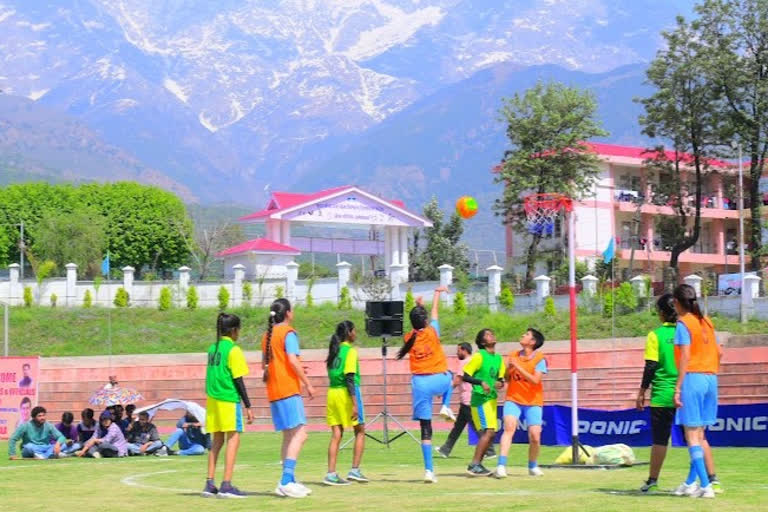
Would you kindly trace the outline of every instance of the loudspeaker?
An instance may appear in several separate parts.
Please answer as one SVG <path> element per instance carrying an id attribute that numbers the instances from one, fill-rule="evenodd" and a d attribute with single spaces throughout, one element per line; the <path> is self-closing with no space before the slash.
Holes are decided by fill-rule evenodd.
<path id="1" fill-rule="evenodd" d="M 368 301 L 366 304 L 366 332 L 369 337 L 395 337 L 403 335 L 403 317 L 404 303 L 401 301 Z"/>

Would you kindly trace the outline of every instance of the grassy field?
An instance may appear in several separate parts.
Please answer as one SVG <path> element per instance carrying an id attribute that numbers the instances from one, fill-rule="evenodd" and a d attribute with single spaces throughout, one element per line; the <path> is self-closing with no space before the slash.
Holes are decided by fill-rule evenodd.
<path id="1" fill-rule="evenodd" d="M 201 352 L 213 340 L 217 311 L 213 309 L 186 310 L 174 309 L 164 312 L 149 308 L 107 309 L 100 308 L 76 309 L 41 307 L 13 307 L 10 316 L 10 355 L 72 356 L 109 354 L 108 327 L 111 321 L 112 354 L 123 354 Z M 472 339 L 481 327 L 492 327 L 501 341 L 515 341 L 528 326 L 538 326 L 550 340 L 567 339 L 569 335 L 567 313 L 559 312 L 553 319 L 541 313 L 529 315 L 512 315 L 505 313 L 491 313 L 485 308 L 470 308 L 468 314 L 458 316 L 449 311 L 441 312 L 440 320 L 443 340 L 450 343 Z M 308 308 L 297 308 L 294 324 L 305 348 L 324 348 L 338 321 L 349 319 L 362 328 L 364 324 L 362 311 L 340 311 L 330 304 Z M 252 349 L 265 328 L 267 313 L 265 308 L 248 307 L 231 310 L 243 319 L 241 339 L 247 349 Z M 616 317 L 615 332 L 617 337 L 644 336 L 658 324 L 655 315 L 645 312 Z M 611 337 L 611 320 L 598 315 L 580 315 L 579 320 L 579 338 L 584 339 L 601 339 Z M 718 330 L 736 333 L 768 333 L 768 322 L 752 321 L 743 326 L 736 320 L 714 317 Z M 361 346 L 378 346 L 379 339 L 367 339 L 359 328 Z"/>
<path id="2" fill-rule="evenodd" d="M 715 449 L 718 472 L 726 492 L 713 500 L 697 500 L 664 494 L 641 495 L 637 490 L 647 474 L 647 466 L 607 471 L 591 470 L 546 470 L 543 478 L 528 477 L 524 466 L 526 446 L 512 446 L 510 476 L 505 480 L 467 477 L 463 474 L 471 449 L 460 441 L 450 459 L 436 459 L 437 485 L 422 484 L 423 470 L 419 448 L 409 439 L 398 440 L 389 450 L 370 443 L 363 461 L 363 469 L 372 481 L 368 484 L 329 488 L 319 485 L 325 471 L 327 434 L 311 434 L 297 468 L 298 478 L 314 490 L 314 494 L 306 499 L 288 501 L 274 496 L 272 492 L 279 477 L 279 437 L 275 434 L 245 434 L 233 483 L 251 495 L 244 500 L 201 499 L 198 494 L 204 484 L 205 457 L 134 458 L 124 459 L 72 459 L 45 461 L 0 461 L 0 511 L 21 512 L 107 508 L 110 512 L 139 511 L 187 512 L 191 510 L 220 511 L 266 510 L 290 506 L 290 510 L 365 510 L 442 511 L 446 510 L 491 511 L 507 510 L 568 511 L 598 510 L 602 511 L 650 510 L 659 511 L 730 510 L 742 512 L 764 510 L 768 491 L 768 459 L 766 450 L 746 449 Z M 662 474 L 661 487 L 666 490 L 676 487 L 687 472 L 687 452 L 683 449 L 672 449 Z M 551 461 L 563 448 L 544 448 L 541 463 Z M 346 449 L 340 456 L 339 472 L 348 470 L 351 453 Z M 647 460 L 648 448 L 638 448 L 638 458 Z M 436 439 L 441 441 L 446 434 L 438 432 Z"/>

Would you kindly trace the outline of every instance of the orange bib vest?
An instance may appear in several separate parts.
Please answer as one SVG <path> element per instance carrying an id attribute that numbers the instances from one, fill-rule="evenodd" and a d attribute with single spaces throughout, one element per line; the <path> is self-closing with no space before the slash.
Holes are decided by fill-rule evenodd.
<path id="1" fill-rule="evenodd" d="M 446 358 L 443 349 L 436 331 L 431 325 L 419 331 L 413 330 L 404 336 L 404 340 L 406 343 L 415 332 L 416 339 L 409 353 L 410 369 L 412 374 L 416 375 L 444 373 L 448 370 Z"/>
<path id="2" fill-rule="evenodd" d="M 687 372 L 696 373 L 700 373 L 717 374 L 719 370 L 719 353 L 713 325 L 711 321 L 707 316 L 700 319 L 695 315 L 691 313 L 687 313 L 678 319 L 685 325 L 689 332 L 691 340 L 690 349 L 690 357 Z M 675 357 L 678 368 L 680 359 L 680 346 L 675 345 Z"/>
<path id="3" fill-rule="evenodd" d="M 537 364 L 545 358 L 544 354 L 537 351 L 529 358 L 521 357 L 517 350 L 509 355 L 507 369 L 510 375 L 506 399 L 521 405 L 530 405 L 543 406 L 543 380 L 536 384 L 533 383 L 524 378 L 512 365 L 512 361 L 515 361 L 529 374 L 533 375 Z"/>
<path id="4" fill-rule="evenodd" d="M 285 347 L 285 339 L 288 334 L 295 331 L 292 327 L 286 324 L 279 324 L 273 326 L 271 338 L 271 355 L 267 369 L 268 377 L 266 382 L 268 400 L 272 402 L 293 396 L 301 393 L 301 386 L 300 381 L 289 362 Z M 266 359 L 266 348 L 267 334 L 265 333 L 262 338 L 262 357 Z"/>

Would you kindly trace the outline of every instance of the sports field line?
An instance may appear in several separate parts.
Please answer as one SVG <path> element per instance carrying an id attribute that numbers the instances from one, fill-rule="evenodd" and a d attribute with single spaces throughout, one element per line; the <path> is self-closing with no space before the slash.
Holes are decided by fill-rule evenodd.
<path id="1" fill-rule="evenodd" d="M 124 485 L 153 490 L 169 492 L 199 493 L 200 489 L 193 489 L 171 488 L 156 486 L 139 482 L 138 480 L 154 476 L 174 473 L 178 473 L 180 470 L 166 470 L 164 471 L 159 471 L 135 474 L 122 478 L 120 482 Z"/>

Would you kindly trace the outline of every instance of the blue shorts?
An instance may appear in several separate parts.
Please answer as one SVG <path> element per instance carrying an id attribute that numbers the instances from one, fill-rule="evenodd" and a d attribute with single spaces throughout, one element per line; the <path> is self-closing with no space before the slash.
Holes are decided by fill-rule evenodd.
<path id="1" fill-rule="evenodd" d="M 713 425 L 717 418 L 718 396 L 718 380 L 716 374 L 692 373 L 686 373 L 682 384 L 681 395 L 682 407 L 678 408 L 675 421 L 677 425 L 682 425 L 686 427 L 701 427 Z"/>
<path id="2" fill-rule="evenodd" d="M 527 426 L 541 426 L 543 423 L 543 409 L 541 406 L 531 405 L 521 405 L 511 401 L 505 401 L 503 409 L 503 417 L 512 416 L 519 420 L 521 416 L 523 416 Z"/>
<path id="3" fill-rule="evenodd" d="M 270 406 L 273 423 L 276 431 L 288 430 L 307 423 L 302 397 L 299 395 L 294 395 L 283 399 L 270 402 Z"/>
<path id="4" fill-rule="evenodd" d="M 441 396 L 451 389 L 452 379 L 452 375 L 449 371 L 444 373 L 423 375 L 413 375 L 411 380 L 412 388 L 413 412 L 412 420 L 432 420 L 432 414 L 433 396 Z"/>

